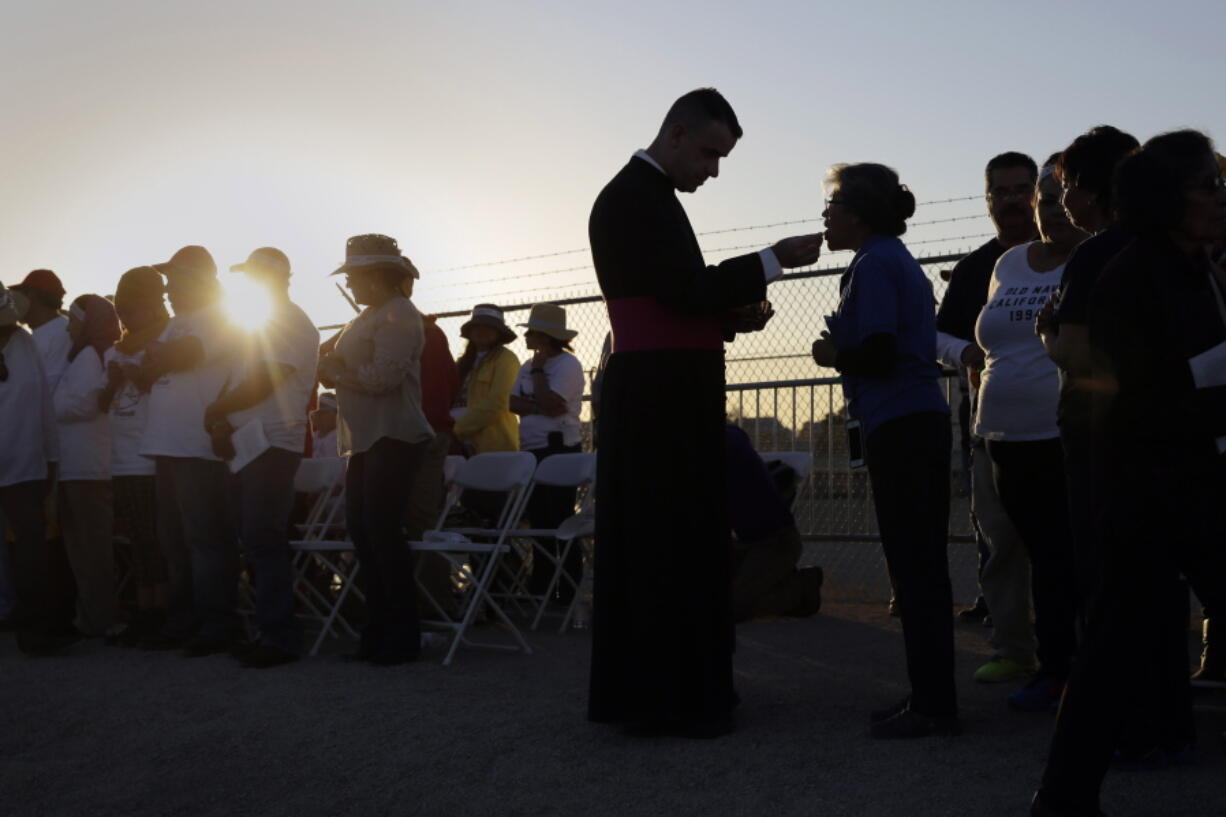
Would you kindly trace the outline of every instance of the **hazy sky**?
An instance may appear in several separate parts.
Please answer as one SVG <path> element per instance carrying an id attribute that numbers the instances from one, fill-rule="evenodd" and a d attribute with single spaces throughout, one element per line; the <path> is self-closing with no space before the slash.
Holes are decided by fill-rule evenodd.
<path id="1" fill-rule="evenodd" d="M 417 299 L 426 311 L 468 306 L 482 293 L 515 303 L 546 298 L 537 288 L 570 283 L 566 295 L 593 291 L 590 270 L 520 277 L 589 263 L 586 253 L 503 266 L 445 271 L 474 263 L 586 247 L 586 219 L 595 194 L 636 148 L 647 145 L 672 99 L 700 84 L 717 86 L 735 106 L 746 133 L 717 179 L 684 200 L 698 231 L 816 217 L 820 211 L 822 171 L 834 161 L 874 160 L 894 165 L 922 201 L 981 193 L 983 161 L 1003 149 L 1021 149 L 1043 158 L 1095 123 L 1113 123 L 1144 139 L 1163 129 L 1194 125 L 1226 141 L 1226 61 L 1220 0 L 1167 2 L 1138 11 L 1117 2 L 740 2 L 392 2 L 105 0 L 6 2 L 0 34 L 0 108 L 4 121 L 0 174 L 0 278 L 11 284 L 35 266 L 57 269 L 71 293 L 108 292 L 128 267 L 165 259 L 183 243 L 204 243 L 226 268 L 260 245 L 280 246 L 294 263 L 294 295 L 320 323 L 350 317 L 327 275 L 341 261 L 347 235 L 375 231 L 393 234 L 424 274 Z M 813 225 L 708 237 L 707 248 L 767 242 Z M 983 232 L 982 219 L 915 228 L 913 241 Z M 974 200 L 927 213 L 938 218 L 975 215 L 983 205 Z"/>

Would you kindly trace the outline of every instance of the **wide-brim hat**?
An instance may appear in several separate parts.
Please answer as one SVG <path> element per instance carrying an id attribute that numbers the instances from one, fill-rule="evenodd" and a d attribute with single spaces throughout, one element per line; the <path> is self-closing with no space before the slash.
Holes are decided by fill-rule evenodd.
<path id="1" fill-rule="evenodd" d="M 517 325 L 532 331 L 540 332 L 561 341 L 570 341 L 578 335 L 578 331 L 567 328 L 566 321 L 566 313 L 564 308 L 554 303 L 541 303 L 533 306 L 527 322 Z"/>
<path id="2" fill-rule="evenodd" d="M 365 234 L 349 238 L 346 245 L 346 260 L 331 275 L 346 274 L 365 268 L 382 267 L 402 272 L 405 277 L 419 278 L 420 274 L 410 260 L 401 253 L 395 238 L 379 234 Z"/>
<path id="3" fill-rule="evenodd" d="M 503 311 L 495 305 L 489 304 L 478 304 L 473 309 L 470 319 L 461 326 L 460 331 L 461 337 L 469 340 L 469 331 L 471 327 L 480 325 L 489 326 L 498 330 L 501 343 L 509 343 L 517 338 L 516 333 L 505 323 Z"/>
<path id="4" fill-rule="evenodd" d="M 25 317 L 29 304 L 29 300 L 23 293 L 6 287 L 0 282 L 0 327 L 12 326 Z"/>

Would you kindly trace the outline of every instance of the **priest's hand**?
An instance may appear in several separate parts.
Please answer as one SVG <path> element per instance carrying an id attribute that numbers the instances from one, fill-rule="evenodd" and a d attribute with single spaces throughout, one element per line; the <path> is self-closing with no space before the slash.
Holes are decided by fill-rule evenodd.
<path id="1" fill-rule="evenodd" d="M 782 268 L 792 268 L 810 266 L 818 261 L 823 240 L 822 232 L 808 235 L 797 236 L 784 239 L 773 245 L 772 249 Z"/>
<path id="2" fill-rule="evenodd" d="M 768 300 L 763 302 L 735 308 L 724 313 L 721 323 L 723 329 L 736 333 L 743 333 L 761 331 L 775 314 L 772 306 Z"/>

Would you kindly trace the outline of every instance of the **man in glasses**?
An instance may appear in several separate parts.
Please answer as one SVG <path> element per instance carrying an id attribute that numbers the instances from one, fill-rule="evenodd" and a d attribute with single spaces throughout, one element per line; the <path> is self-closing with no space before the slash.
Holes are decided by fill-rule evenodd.
<path id="1" fill-rule="evenodd" d="M 1039 170 L 1032 157 L 1012 150 L 993 157 L 985 167 L 986 205 L 997 234 L 955 265 L 937 314 L 938 354 L 943 364 L 961 370 L 972 391 L 976 388 L 985 353 L 975 341 L 975 325 L 985 303 L 995 263 L 1008 249 L 1036 238 L 1035 190 Z M 982 441 L 972 441 L 971 472 L 972 518 L 979 540 L 981 593 L 974 606 L 958 614 L 961 621 L 982 621 L 992 613 L 994 658 L 976 671 L 975 680 L 982 682 L 1003 682 L 1026 676 L 1033 669 L 1035 644 L 1029 617 L 1028 561 L 1019 535 L 1007 517 L 994 488 L 990 460 L 982 453 Z M 959 415 L 965 443 L 969 438 L 973 400 L 965 396 Z"/>

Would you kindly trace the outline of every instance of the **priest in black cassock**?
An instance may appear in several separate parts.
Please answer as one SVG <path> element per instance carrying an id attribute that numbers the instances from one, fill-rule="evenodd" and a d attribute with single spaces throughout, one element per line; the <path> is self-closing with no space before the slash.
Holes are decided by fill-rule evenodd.
<path id="1" fill-rule="evenodd" d="M 724 446 L 725 401 L 724 344 L 737 328 L 761 328 L 769 314 L 765 286 L 786 268 L 814 264 L 820 251 L 821 235 L 790 237 L 767 249 L 708 267 L 675 191 L 692 192 L 712 177 L 743 133 L 731 106 L 715 89 L 698 89 L 675 101 L 650 148 L 637 152 L 597 197 L 588 223 L 592 255 L 613 331 L 613 350 L 605 374 L 598 416 L 599 444 L 592 665 L 589 716 L 592 721 L 624 724 L 629 734 L 715 737 L 729 732 L 738 698 L 731 679 L 734 638 L 730 528 L 725 507 Z"/>

